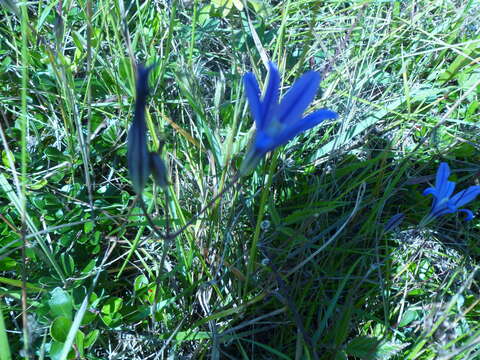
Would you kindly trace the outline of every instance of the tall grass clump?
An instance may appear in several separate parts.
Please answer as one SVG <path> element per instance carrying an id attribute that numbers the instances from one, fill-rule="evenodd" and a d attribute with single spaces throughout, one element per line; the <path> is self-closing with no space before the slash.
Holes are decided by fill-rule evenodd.
<path id="1" fill-rule="evenodd" d="M 53 1 L 25 2 L 0 0 L 0 291 L 0 359 L 384 359 L 480 359 L 479 235 L 480 149 L 480 49 L 479 4 L 474 1 L 393 1 L 341 2 L 228 0 L 200 1 Z"/>

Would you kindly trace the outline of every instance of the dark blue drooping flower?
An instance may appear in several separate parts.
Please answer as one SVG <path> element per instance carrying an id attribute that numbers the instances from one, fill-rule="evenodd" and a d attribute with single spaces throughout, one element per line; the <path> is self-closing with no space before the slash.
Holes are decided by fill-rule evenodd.
<path id="1" fill-rule="evenodd" d="M 432 208 L 430 214 L 431 217 L 438 217 L 447 214 L 458 212 L 462 212 L 466 213 L 466 220 L 472 220 L 474 216 L 471 210 L 459 208 L 474 200 L 480 193 L 480 186 L 471 186 L 468 188 L 459 192 L 452 196 L 455 189 L 456 183 L 448 180 L 450 173 L 450 169 L 447 163 L 443 162 L 442 161 L 437 172 L 435 186 L 427 188 L 423 193 L 423 195 L 432 195 L 433 199 Z"/>
<path id="2" fill-rule="evenodd" d="M 149 94 L 148 79 L 149 74 L 155 65 L 145 68 L 142 64 L 137 64 L 136 97 L 134 118 L 128 134 L 128 147 L 127 151 L 129 175 L 135 191 L 138 195 L 142 193 L 149 175 L 153 173 L 155 180 L 160 187 L 164 187 L 168 183 L 166 167 L 159 155 L 148 151 L 147 140 L 147 128 L 145 120 L 145 111 L 147 98 Z"/>
<path id="3" fill-rule="evenodd" d="M 134 118 L 128 134 L 128 151 L 127 153 L 129 174 L 133 184 L 134 189 L 137 194 L 141 194 L 144 188 L 150 173 L 150 159 L 147 146 L 147 129 L 145 119 L 145 113 L 146 101 L 149 93 L 148 82 L 148 76 L 151 68 L 145 68 L 142 64 L 137 64 L 136 97 Z"/>
<path id="4" fill-rule="evenodd" d="M 305 111 L 313 100 L 319 87 L 321 79 L 319 72 L 311 71 L 306 73 L 296 81 L 279 103 L 280 83 L 280 74 L 274 63 L 269 62 L 269 78 L 265 93 L 262 98 L 258 82 L 253 73 L 249 72 L 244 75 L 244 85 L 251 113 L 256 125 L 256 131 L 255 138 L 241 166 L 240 175 L 246 175 L 256 166 L 266 153 L 286 143 L 297 135 L 317 125 L 326 119 L 332 119 L 338 116 L 336 112 L 326 109 L 321 109 L 302 117 Z"/>

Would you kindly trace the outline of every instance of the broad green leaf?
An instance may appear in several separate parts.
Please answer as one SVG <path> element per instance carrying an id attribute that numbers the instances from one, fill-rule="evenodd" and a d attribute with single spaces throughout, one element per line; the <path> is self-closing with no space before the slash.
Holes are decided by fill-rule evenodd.
<path id="1" fill-rule="evenodd" d="M 54 341 L 52 341 L 51 344 L 49 354 L 51 359 L 54 360 L 61 360 L 61 354 L 64 344 L 60 342 Z M 73 349 L 71 349 L 68 354 L 67 358 L 70 359 L 74 359 L 75 357 L 75 353 Z"/>
<path id="2" fill-rule="evenodd" d="M 72 324 L 72 320 L 64 316 L 58 316 L 52 323 L 50 329 L 50 333 L 53 339 L 57 341 L 62 343 L 65 342 L 67 336 L 69 331 Z"/>
<path id="3" fill-rule="evenodd" d="M 61 316 L 71 319 L 72 316 L 73 304 L 72 298 L 69 293 L 68 293 L 61 288 L 57 286 L 52 292 L 51 298 L 48 303 L 49 303 L 51 313 L 54 317 Z"/>

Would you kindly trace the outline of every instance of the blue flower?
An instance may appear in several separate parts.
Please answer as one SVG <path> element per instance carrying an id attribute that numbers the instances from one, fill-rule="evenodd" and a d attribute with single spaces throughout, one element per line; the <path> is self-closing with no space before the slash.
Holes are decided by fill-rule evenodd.
<path id="1" fill-rule="evenodd" d="M 280 83 L 280 74 L 274 63 L 269 62 L 269 78 L 265 93 L 261 98 L 260 87 L 253 73 L 249 72 L 245 74 L 243 79 L 247 98 L 249 103 L 251 113 L 256 125 L 256 131 L 255 138 L 242 164 L 240 171 L 240 175 L 246 175 L 256 166 L 266 153 L 286 143 L 297 135 L 317 125 L 326 119 L 332 119 L 338 116 L 336 112 L 326 109 L 316 110 L 303 118 L 303 114 L 314 98 L 320 85 L 321 78 L 319 72 L 309 71 L 296 81 L 279 103 Z"/>
<path id="2" fill-rule="evenodd" d="M 429 195 L 433 195 L 433 201 L 430 216 L 435 218 L 449 213 L 462 212 L 466 213 L 466 221 L 472 220 L 474 216 L 471 210 L 459 208 L 474 200 L 480 193 L 480 186 L 471 186 L 468 188 L 459 192 L 452 196 L 455 189 L 456 183 L 448 180 L 450 173 L 450 169 L 447 163 L 442 162 L 437 172 L 435 186 L 427 188 L 423 193 L 424 196 Z"/>

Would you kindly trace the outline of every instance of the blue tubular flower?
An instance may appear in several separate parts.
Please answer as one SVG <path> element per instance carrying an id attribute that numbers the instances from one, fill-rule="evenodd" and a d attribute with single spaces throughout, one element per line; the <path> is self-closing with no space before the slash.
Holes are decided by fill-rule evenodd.
<path id="1" fill-rule="evenodd" d="M 128 134 L 128 139 L 127 152 L 129 173 L 135 191 L 138 195 L 142 193 L 150 173 L 151 164 L 147 144 L 147 138 L 146 133 L 147 129 L 145 121 L 145 114 L 146 100 L 149 94 L 148 81 L 148 75 L 152 67 L 145 68 L 140 63 L 137 67 L 136 96 L 134 119 Z"/>
<path id="2" fill-rule="evenodd" d="M 249 72 L 244 75 L 244 85 L 252 116 L 256 125 L 256 131 L 255 138 L 241 166 L 240 172 L 242 176 L 248 174 L 258 163 L 266 153 L 286 143 L 297 135 L 317 125 L 326 119 L 332 119 L 338 116 L 336 112 L 326 109 L 320 109 L 304 117 L 302 115 L 313 100 L 319 87 L 321 78 L 319 73 L 310 70 L 297 80 L 279 103 L 280 83 L 280 74 L 274 63 L 269 62 L 269 78 L 265 93 L 262 98 L 258 83 L 253 73 Z"/>
<path id="3" fill-rule="evenodd" d="M 438 217 L 449 213 L 462 212 L 466 213 L 466 220 L 468 221 L 473 219 L 473 212 L 467 209 L 461 209 L 459 208 L 474 200 L 480 193 L 480 186 L 471 186 L 468 188 L 459 192 L 452 197 L 456 184 L 455 182 L 448 181 L 450 174 L 450 170 L 447 163 L 442 162 L 437 172 L 435 186 L 427 188 L 423 193 L 424 196 L 431 195 L 434 197 L 430 214 L 431 217 Z"/>

